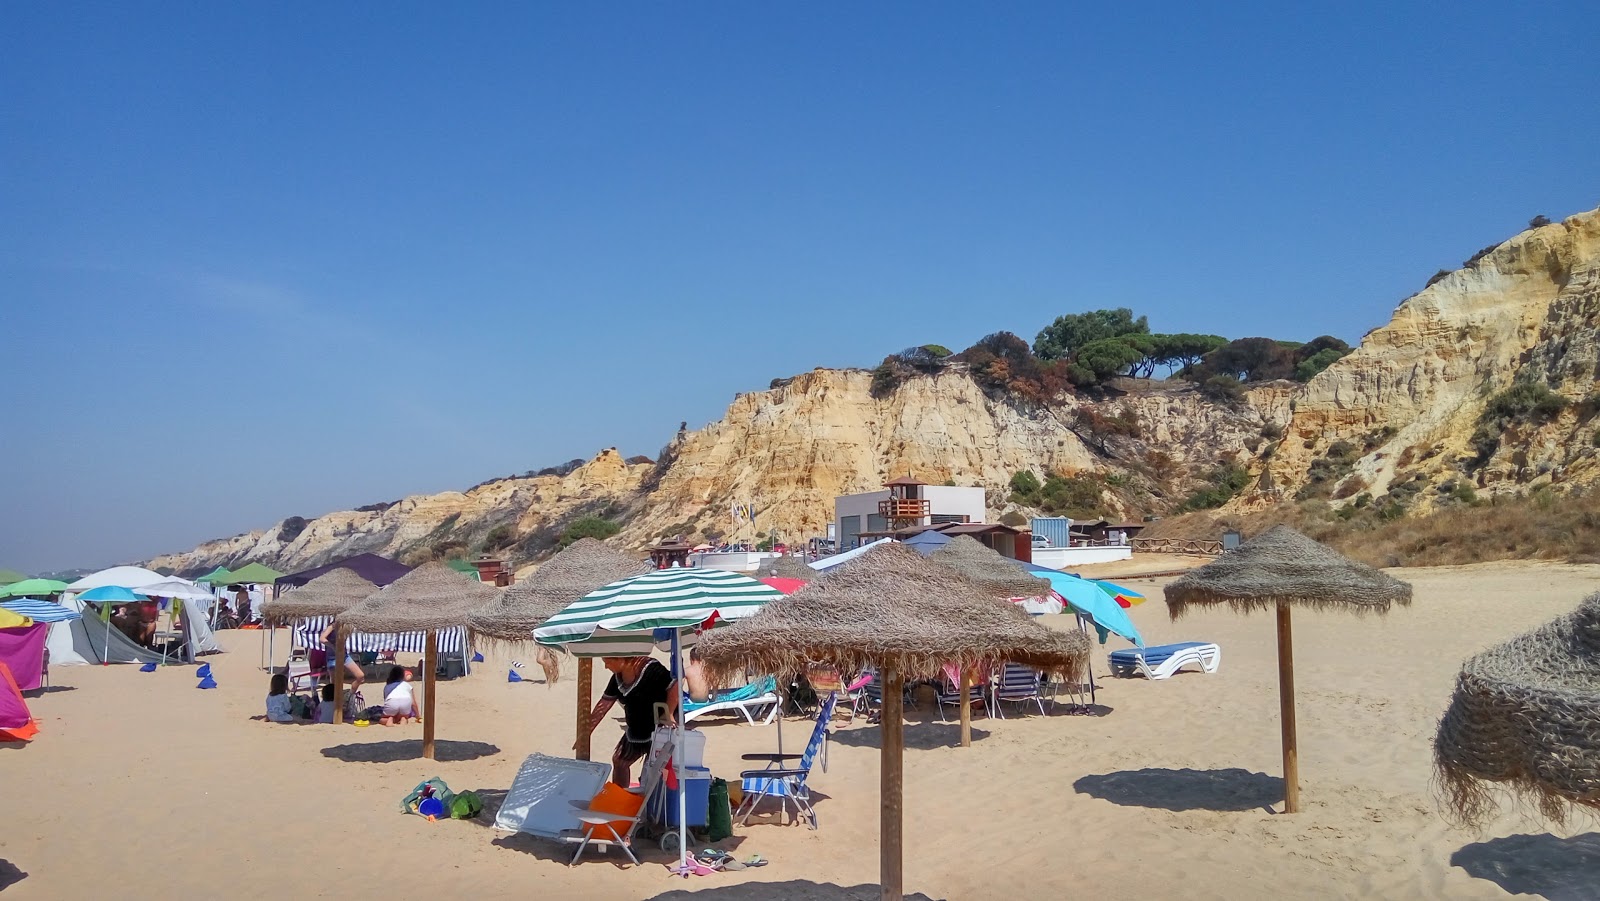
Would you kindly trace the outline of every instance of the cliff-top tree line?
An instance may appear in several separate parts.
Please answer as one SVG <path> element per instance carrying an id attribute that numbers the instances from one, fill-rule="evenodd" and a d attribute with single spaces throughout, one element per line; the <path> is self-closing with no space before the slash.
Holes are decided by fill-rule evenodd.
<path id="1" fill-rule="evenodd" d="M 1307 381 L 1351 350 L 1347 343 L 1327 335 L 1305 343 L 1252 337 L 1230 340 L 1213 334 L 1151 333 L 1146 316 L 1135 316 L 1128 307 L 1062 315 L 1039 332 L 1031 346 L 1019 336 L 1003 331 L 986 336 L 967 349 L 954 354 L 940 345 L 921 345 L 887 356 L 873 372 L 873 394 L 882 397 L 911 377 L 939 372 L 952 363 L 965 363 L 973 379 L 984 389 L 1035 402 L 1047 402 L 1072 389 L 1093 389 L 1116 377 L 1152 378 L 1163 369 L 1169 377 L 1192 381 L 1218 399 L 1237 399 L 1244 382 L 1280 379 Z"/>

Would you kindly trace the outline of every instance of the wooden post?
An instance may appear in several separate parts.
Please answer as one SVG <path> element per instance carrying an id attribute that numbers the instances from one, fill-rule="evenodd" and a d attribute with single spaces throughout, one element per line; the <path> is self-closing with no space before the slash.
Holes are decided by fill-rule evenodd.
<path id="1" fill-rule="evenodd" d="M 593 657 L 580 657 L 578 663 L 577 688 L 576 753 L 576 759 L 587 761 L 591 759 L 591 741 L 592 733 L 590 728 L 592 684 L 593 678 Z"/>
<path id="2" fill-rule="evenodd" d="M 882 668 L 881 749 L 880 896 L 883 901 L 903 901 L 903 857 L 902 853 L 903 795 L 902 763 L 904 738 L 902 705 L 904 686 L 903 676 L 887 665 Z"/>
<path id="3" fill-rule="evenodd" d="M 1294 813 L 1299 811 L 1299 792 L 1294 690 L 1292 641 L 1290 608 L 1281 600 L 1277 606 L 1277 626 L 1280 708 L 1282 736 L 1283 774 L 1285 796 L 1284 813 Z"/>
<path id="4" fill-rule="evenodd" d="M 423 737 L 422 754 L 425 759 L 435 759 L 435 688 L 436 682 L 435 671 L 437 667 L 437 641 L 436 632 L 430 629 L 426 632 L 424 664 L 425 672 L 425 695 L 423 705 Z"/>
<path id="5" fill-rule="evenodd" d="M 345 668 L 344 664 L 346 636 L 342 630 L 336 627 L 334 634 L 334 654 L 335 660 L 328 663 L 333 672 L 333 683 L 334 687 L 333 700 L 334 709 L 332 723 L 341 725 L 344 721 L 344 686 Z"/>
<path id="6" fill-rule="evenodd" d="M 972 685 L 972 672 L 963 665 L 961 671 L 959 683 L 960 689 L 960 743 L 962 747 L 971 747 L 971 703 L 970 692 Z"/>

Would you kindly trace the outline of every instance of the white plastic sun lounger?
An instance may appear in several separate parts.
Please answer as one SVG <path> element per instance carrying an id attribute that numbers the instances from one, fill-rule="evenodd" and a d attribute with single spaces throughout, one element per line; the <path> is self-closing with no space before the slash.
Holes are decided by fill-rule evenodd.
<path id="1" fill-rule="evenodd" d="M 1129 677 L 1137 673 L 1151 680 L 1163 680 L 1169 678 L 1184 666 L 1197 666 L 1203 673 L 1214 673 L 1220 667 L 1221 650 L 1216 644 L 1201 642 L 1185 642 L 1141 649 L 1137 648 L 1114 651 L 1109 654 L 1112 673 L 1121 677 Z"/>
<path id="2" fill-rule="evenodd" d="M 734 689 L 719 692 L 705 702 L 694 702 L 685 697 L 681 706 L 684 714 L 684 722 L 689 723 L 702 716 L 713 713 L 735 711 L 742 715 L 748 724 L 755 724 L 757 716 L 765 710 L 765 716 L 760 720 L 763 725 L 770 724 L 776 716 L 780 700 L 776 692 L 776 683 L 774 677 L 769 676 L 750 684 Z"/>

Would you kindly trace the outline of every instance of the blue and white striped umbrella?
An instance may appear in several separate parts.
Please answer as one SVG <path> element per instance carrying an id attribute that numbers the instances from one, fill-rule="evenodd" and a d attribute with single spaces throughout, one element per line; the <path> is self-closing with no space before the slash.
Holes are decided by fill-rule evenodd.
<path id="1" fill-rule="evenodd" d="M 0 601 L 0 607 L 17 614 L 31 618 L 36 622 L 49 623 L 68 621 L 81 618 L 82 613 L 50 601 L 28 598 L 20 598 Z"/>

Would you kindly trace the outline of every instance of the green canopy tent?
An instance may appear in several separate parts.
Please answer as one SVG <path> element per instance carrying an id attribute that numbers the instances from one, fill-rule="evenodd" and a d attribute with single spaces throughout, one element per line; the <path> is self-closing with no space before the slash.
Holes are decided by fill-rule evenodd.
<path id="1" fill-rule="evenodd" d="M 257 584 L 272 585 L 283 574 L 261 564 L 252 562 L 230 574 L 227 584 Z"/>
<path id="2" fill-rule="evenodd" d="M 446 562 L 446 566 L 455 571 L 471 577 L 475 580 L 481 580 L 477 567 L 468 561 L 461 559 L 453 559 Z"/>
<path id="3" fill-rule="evenodd" d="M 219 565 L 211 572 L 197 578 L 196 582 L 212 585 L 226 585 L 231 583 L 233 579 L 233 575 L 224 567 Z"/>
<path id="4" fill-rule="evenodd" d="M 21 581 L 28 578 L 25 574 L 9 569 L 0 568 L 0 585 L 5 585 Z"/>

